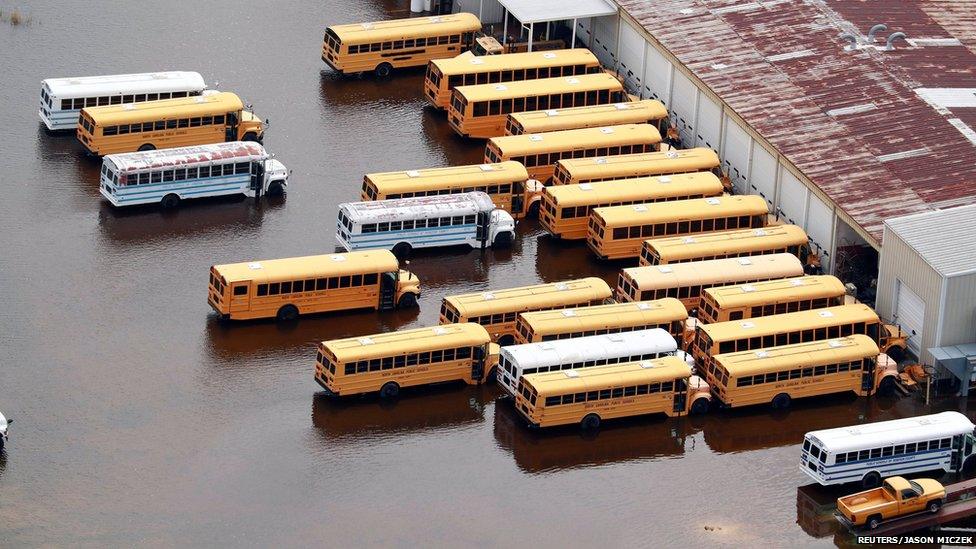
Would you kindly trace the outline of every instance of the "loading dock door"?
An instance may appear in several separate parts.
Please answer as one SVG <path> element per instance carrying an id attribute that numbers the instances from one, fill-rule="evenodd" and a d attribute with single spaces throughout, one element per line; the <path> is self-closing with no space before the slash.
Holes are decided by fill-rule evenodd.
<path id="1" fill-rule="evenodd" d="M 910 336 L 908 340 L 908 347 L 915 355 L 919 356 L 925 312 L 925 303 L 909 286 L 898 279 L 895 311 L 897 324 Z"/>

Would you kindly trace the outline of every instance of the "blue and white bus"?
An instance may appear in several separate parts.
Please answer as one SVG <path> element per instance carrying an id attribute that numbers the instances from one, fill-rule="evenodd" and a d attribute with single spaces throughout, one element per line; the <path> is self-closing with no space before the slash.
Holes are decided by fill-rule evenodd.
<path id="1" fill-rule="evenodd" d="M 976 440 L 974 436 L 974 424 L 962 413 L 950 411 L 936 414 L 809 432 L 805 435 L 799 469 L 822 485 L 860 483 L 866 488 L 879 486 L 882 479 L 891 476 L 939 470 L 947 472 L 956 472 L 976 466 Z"/>
<path id="2" fill-rule="evenodd" d="M 509 245 L 514 237 L 515 221 L 508 212 L 497 208 L 485 192 L 473 192 L 339 204 L 336 239 L 346 251 L 376 248 L 388 249 L 401 258 L 407 256 L 412 249 L 443 246 L 467 245 L 473 248 Z"/>
<path id="3" fill-rule="evenodd" d="M 197 72 L 172 71 L 166 72 L 59 78 L 42 80 L 40 98 L 39 117 L 49 131 L 76 130 L 80 109 L 87 107 L 124 104 L 201 95 L 208 88 L 202 76 Z"/>
<path id="4" fill-rule="evenodd" d="M 109 155 L 104 157 L 101 172 L 100 192 L 114 207 L 158 203 L 164 208 L 173 208 L 185 199 L 241 194 L 251 197 L 267 194 L 276 195 L 283 194 L 287 185 L 288 172 L 283 164 L 269 155 L 261 144 L 253 142 L 228 142 L 186 147 Z"/>

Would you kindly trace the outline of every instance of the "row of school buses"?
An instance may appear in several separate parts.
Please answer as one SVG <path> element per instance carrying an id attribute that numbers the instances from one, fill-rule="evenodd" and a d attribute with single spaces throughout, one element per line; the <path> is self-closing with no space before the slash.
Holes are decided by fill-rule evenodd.
<path id="1" fill-rule="evenodd" d="M 234 93 L 210 90 L 201 75 L 195 72 L 167 72 L 45 79 L 41 85 L 39 117 L 49 131 L 74 131 L 88 155 L 104 156 L 100 179 L 100 192 L 114 207 L 157 203 L 166 208 L 174 207 L 185 199 L 241 194 L 252 196 L 284 194 L 289 173 L 282 163 L 274 159 L 261 144 L 266 126 Z"/>

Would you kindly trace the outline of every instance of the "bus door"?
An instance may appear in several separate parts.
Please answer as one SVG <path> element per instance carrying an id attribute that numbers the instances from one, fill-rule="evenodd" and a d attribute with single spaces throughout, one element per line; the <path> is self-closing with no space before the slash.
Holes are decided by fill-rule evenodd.
<path id="1" fill-rule="evenodd" d="M 237 130 L 239 115 L 237 112 L 232 112 L 227 114 L 226 118 L 225 141 L 228 142 L 237 141 Z"/>
<path id="2" fill-rule="evenodd" d="M 395 304 L 395 296 L 397 285 L 397 277 L 398 273 L 394 272 L 388 272 L 381 275 L 380 280 L 379 305 L 379 310 L 389 310 L 394 308 Z"/>
<path id="3" fill-rule="evenodd" d="M 250 172 L 251 170 L 250 190 L 255 193 L 255 197 L 260 197 L 263 187 L 265 170 L 263 162 L 252 162 Z"/>
<path id="4" fill-rule="evenodd" d="M 965 435 L 957 435 L 952 438 L 950 467 L 950 471 L 955 472 L 960 471 L 962 466 L 962 450 L 963 442 L 962 440 Z"/>
<path id="5" fill-rule="evenodd" d="M 876 359 L 865 359 L 862 364 L 862 387 L 861 391 L 866 395 L 872 394 L 874 390 L 875 386 Z"/>
<path id="6" fill-rule="evenodd" d="M 230 289 L 230 312 L 245 312 L 249 310 L 249 283 L 245 282 L 234 283 Z"/>
<path id="7" fill-rule="evenodd" d="M 476 239 L 481 243 L 481 247 L 485 248 L 489 235 L 489 225 L 491 217 L 490 212 L 479 212 L 477 215 L 477 220 Z"/>
<path id="8" fill-rule="evenodd" d="M 525 196 L 525 187 L 524 182 L 518 181 L 520 182 L 514 182 L 512 186 L 511 211 L 513 216 L 523 214 Z"/>
<path id="9" fill-rule="evenodd" d="M 472 359 L 472 367 L 471 376 L 474 381 L 481 381 L 484 375 L 484 371 L 486 356 L 486 352 L 484 347 L 480 346 L 474 348 Z"/>
<path id="10" fill-rule="evenodd" d="M 673 412 L 676 414 L 680 414 L 686 412 L 687 398 L 687 383 L 683 378 L 675 381 L 673 397 Z"/>

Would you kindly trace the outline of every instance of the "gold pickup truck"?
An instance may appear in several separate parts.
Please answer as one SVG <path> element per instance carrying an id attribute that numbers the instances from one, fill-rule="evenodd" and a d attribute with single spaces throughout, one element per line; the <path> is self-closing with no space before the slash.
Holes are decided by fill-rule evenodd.
<path id="1" fill-rule="evenodd" d="M 922 511 L 937 513 L 945 502 L 946 492 L 942 484 L 932 479 L 920 479 L 910 480 L 898 476 L 885 479 L 881 487 L 837 499 L 838 512 L 853 526 L 867 525 L 869 529 L 875 529 L 884 521 Z"/>

